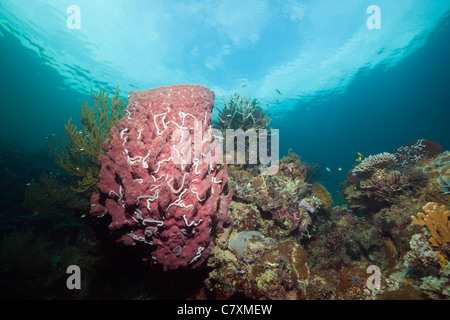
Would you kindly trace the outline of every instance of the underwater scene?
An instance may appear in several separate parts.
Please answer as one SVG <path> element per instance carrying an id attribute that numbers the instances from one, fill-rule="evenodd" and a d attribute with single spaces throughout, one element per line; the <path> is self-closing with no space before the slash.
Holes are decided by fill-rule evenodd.
<path id="1" fill-rule="evenodd" d="M 214 0 L 210 1 L 152 0 L 1 0 L 0 5 L 0 90 L 2 98 L 0 124 L 0 299 L 31 300 L 221 300 L 260 301 L 293 300 L 450 300 L 450 1 L 438 0 L 341 0 Z M 178 315 L 207 311 L 190 309 L 186 303 Z"/>

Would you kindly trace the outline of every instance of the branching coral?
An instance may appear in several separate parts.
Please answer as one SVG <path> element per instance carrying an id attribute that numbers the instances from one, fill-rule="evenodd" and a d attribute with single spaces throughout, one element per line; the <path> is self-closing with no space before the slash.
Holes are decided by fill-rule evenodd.
<path id="1" fill-rule="evenodd" d="M 440 247 L 446 245 L 446 243 L 450 242 L 450 212 L 444 205 L 440 206 L 436 203 L 432 202 L 429 202 L 422 208 L 425 213 L 418 213 L 417 217 L 413 216 L 411 217 L 412 221 L 412 225 L 417 225 L 426 226 L 431 236 L 429 240 L 431 246 L 436 247 Z"/>
<path id="2" fill-rule="evenodd" d="M 387 170 L 396 164 L 396 160 L 395 156 L 387 152 L 383 152 L 383 153 L 372 155 L 363 160 L 361 163 L 352 170 L 352 174 L 360 178 L 369 178 L 373 177 L 376 178 L 380 178 L 386 176 Z"/>
<path id="3" fill-rule="evenodd" d="M 78 186 L 73 188 L 74 191 L 81 193 L 87 191 L 97 184 L 100 171 L 97 158 L 102 148 L 104 142 L 108 139 L 111 128 L 115 126 L 119 119 L 124 115 L 125 103 L 119 96 L 119 91 L 117 86 L 114 96 L 108 101 L 109 94 L 105 94 L 105 89 L 101 89 L 97 95 L 91 91 L 91 95 L 94 100 L 94 107 L 89 107 L 89 101 L 84 102 L 81 108 L 81 118 L 82 130 L 78 130 L 75 124 L 71 124 L 71 118 L 65 126 L 67 136 L 62 139 L 49 138 L 47 142 L 47 147 L 59 167 L 71 175 L 80 178 L 77 182 Z"/>
<path id="4" fill-rule="evenodd" d="M 213 121 L 213 127 L 217 129 L 222 133 L 222 137 L 226 137 L 228 130 L 234 131 L 233 133 L 238 138 L 238 143 L 248 135 L 249 143 L 245 142 L 245 151 L 235 146 L 235 150 L 227 150 L 227 154 L 223 159 L 228 163 L 233 163 L 236 156 L 240 164 L 240 168 L 244 168 L 246 163 L 252 163 L 253 160 L 251 160 L 253 152 L 247 150 L 256 150 L 258 143 L 256 143 L 256 138 L 261 139 L 264 135 L 270 142 L 271 136 L 270 130 L 266 131 L 271 121 L 268 116 L 259 105 L 256 99 L 245 98 L 236 93 L 229 100 L 223 99 L 223 108 L 217 109 L 217 113 L 211 112 L 217 119 Z M 255 137 L 255 141 L 250 138 L 250 136 Z M 232 161 L 226 156 L 231 157 Z M 260 130 L 257 134 L 256 130 Z"/>
<path id="5" fill-rule="evenodd" d="M 223 100 L 224 107 L 222 109 L 218 109 L 218 113 L 212 113 L 218 118 L 213 122 L 213 126 L 225 133 L 225 129 L 241 129 L 245 131 L 249 129 L 259 130 L 260 129 L 266 129 L 269 125 L 271 121 L 259 105 L 256 99 L 247 98 L 243 97 L 236 93 L 227 101 L 224 97 Z"/>

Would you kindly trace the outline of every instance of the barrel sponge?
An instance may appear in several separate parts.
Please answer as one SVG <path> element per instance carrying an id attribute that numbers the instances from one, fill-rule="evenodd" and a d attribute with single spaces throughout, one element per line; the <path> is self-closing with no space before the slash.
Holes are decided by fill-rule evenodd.
<path id="1" fill-rule="evenodd" d="M 160 265 L 165 270 L 176 269 L 182 267 L 196 268 L 204 262 L 212 252 L 216 235 L 222 231 L 223 224 L 228 221 L 228 208 L 232 195 L 227 186 L 227 167 L 220 165 L 212 155 L 212 150 L 216 150 L 211 124 L 211 111 L 214 105 L 214 93 L 203 86 L 186 85 L 170 86 L 142 91 L 132 91 L 128 96 L 126 114 L 110 132 L 110 138 L 103 145 L 104 152 L 99 153 L 99 162 L 101 167 L 98 191 L 93 194 L 91 200 L 91 215 L 100 218 L 108 215 L 111 221 L 109 228 L 114 239 L 127 245 L 135 245 L 142 253 L 143 259 L 154 265 Z"/>

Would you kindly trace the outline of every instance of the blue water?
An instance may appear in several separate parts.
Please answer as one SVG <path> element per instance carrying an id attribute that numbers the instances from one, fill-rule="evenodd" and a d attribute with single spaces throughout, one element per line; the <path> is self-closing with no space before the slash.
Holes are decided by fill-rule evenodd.
<path id="1" fill-rule="evenodd" d="M 398 146 L 423 138 L 438 142 L 447 151 L 450 147 L 449 123 L 450 115 L 450 63 L 448 58 L 450 54 L 450 19 L 448 14 L 429 35 L 421 35 L 411 41 L 411 47 L 425 39 L 425 44 L 420 45 L 411 53 L 403 57 L 391 68 L 389 58 L 375 67 L 361 67 L 346 87 L 319 91 L 295 100 L 287 99 L 296 108 L 284 112 L 283 105 L 268 110 L 273 114 L 272 128 L 280 128 L 280 152 L 282 157 L 290 149 L 301 156 L 303 160 L 321 165 L 317 178 L 333 193 L 339 191 L 338 185 L 346 179 L 346 174 L 355 163 L 358 151 L 365 156 L 385 151 L 390 153 Z M 17 143 L 33 150 L 44 147 L 45 137 L 52 134 L 64 134 L 63 126 L 71 116 L 76 124 L 79 117 L 79 106 L 90 97 L 86 91 L 69 84 L 76 83 L 78 77 L 83 81 L 92 76 L 91 72 L 77 65 L 69 66 L 74 76 L 69 80 L 55 65 L 47 54 L 49 50 L 40 46 L 36 40 L 33 50 L 23 45 L 23 38 L 32 43 L 33 37 L 17 34 L 19 28 L 10 33 L 4 29 L 0 38 L 0 67 L 2 74 L 0 81 L 0 93 L 3 98 L 0 122 L 0 134 L 3 139 Z M 285 39 L 277 37 L 276 33 L 282 26 L 279 20 L 259 42 L 275 53 L 277 46 L 284 47 L 278 51 L 279 58 L 293 54 L 284 41 L 293 42 L 297 40 L 291 24 L 286 25 Z M 231 64 L 229 68 L 260 77 L 264 74 L 263 65 L 274 63 L 267 60 L 274 54 L 264 55 L 254 61 L 249 56 L 256 48 L 236 53 L 246 55 L 242 62 Z M 109 83 L 101 78 L 93 78 L 94 88 L 106 87 L 110 93 L 118 83 Z M 336 35 L 336 39 L 348 37 L 343 29 Z M 276 98 L 282 101 L 285 94 L 283 88 Z M 236 90 L 246 93 L 237 82 Z M 339 41 L 330 41 L 330 47 L 334 47 Z M 273 44 L 268 44 L 269 39 L 278 39 Z M 121 91 L 122 96 L 127 97 L 127 91 Z M 266 97 L 252 96 L 262 101 Z M 132 83 L 127 83 L 127 87 L 134 87 Z M 159 85 L 169 85 L 172 83 L 159 83 Z"/>
<path id="2" fill-rule="evenodd" d="M 308 161 L 322 165 L 319 178 L 331 193 L 339 190 L 338 185 L 346 179 L 347 173 L 356 162 L 359 152 L 365 156 L 376 154 L 382 152 L 393 152 L 397 147 L 419 139 L 428 139 L 439 143 L 445 151 L 450 149 L 450 59 L 450 16 L 431 34 L 425 45 L 404 59 L 393 68 L 386 68 L 383 64 L 371 71 L 361 70 L 346 90 L 338 93 L 327 92 L 310 102 L 299 102 L 296 110 L 289 113 L 287 117 L 272 123 L 274 128 L 283 128 L 280 132 L 280 149 L 284 155 L 290 148 Z M 327 165 L 331 170 L 324 170 Z"/>

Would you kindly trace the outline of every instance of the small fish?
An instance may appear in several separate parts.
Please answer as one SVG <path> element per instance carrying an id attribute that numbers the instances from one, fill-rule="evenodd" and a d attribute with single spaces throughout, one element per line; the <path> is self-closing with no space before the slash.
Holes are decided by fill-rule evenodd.
<path id="1" fill-rule="evenodd" d="M 339 166 L 338 171 L 342 171 L 342 168 L 340 167 Z"/>
<path id="2" fill-rule="evenodd" d="M 279 95 L 282 95 L 281 92 L 277 89 L 275 89 Z"/>
<path id="3" fill-rule="evenodd" d="M 328 167 L 324 168 L 329 172 L 331 172 L 331 169 Z"/>
<path id="4" fill-rule="evenodd" d="M 357 152 L 359 156 L 364 157 L 360 152 Z"/>
<path id="5" fill-rule="evenodd" d="M 240 87 L 244 88 L 248 85 L 244 84 Z"/>
<path id="6" fill-rule="evenodd" d="M 86 214 L 82 214 L 81 217 L 81 218 L 85 218 L 86 216 Z"/>

